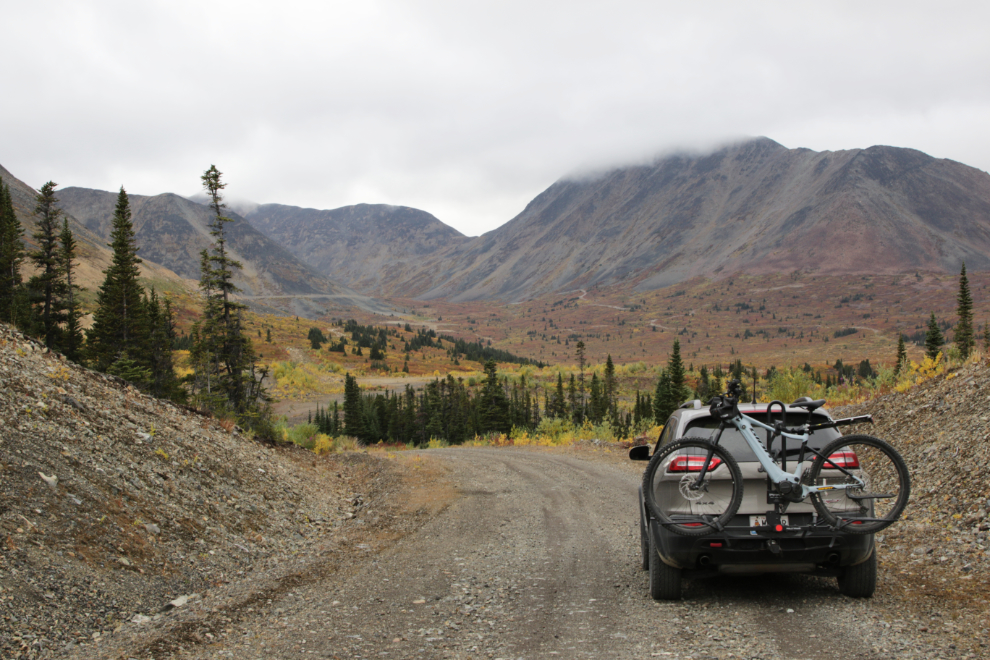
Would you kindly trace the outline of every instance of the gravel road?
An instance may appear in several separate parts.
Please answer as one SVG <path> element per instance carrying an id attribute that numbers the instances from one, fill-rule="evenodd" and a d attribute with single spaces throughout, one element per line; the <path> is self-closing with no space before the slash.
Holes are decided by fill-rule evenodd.
<path id="1" fill-rule="evenodd" d="M 323 581 L 301 585 L 250 616 L 243 617 L 223 644 L 206 645 L 194 650 L 195 657 L 274 658 L 686 658 L 818 658 L 965 657 L 964 652 L 929 642 L 896 623 L 900 608 L 896 598 L 855 601 L 839 594 L 833 581 L 807 577 L 734 577 L 688 583 L 681 603 L 655 603 L 648 597 L 646 573 L 640 570 L 635 494 L 639 478 L 639 466 L 600 456 L 507 449 L 456 449 L 427 452 L 447 465 L 459 498 L 416 532 Z"/>

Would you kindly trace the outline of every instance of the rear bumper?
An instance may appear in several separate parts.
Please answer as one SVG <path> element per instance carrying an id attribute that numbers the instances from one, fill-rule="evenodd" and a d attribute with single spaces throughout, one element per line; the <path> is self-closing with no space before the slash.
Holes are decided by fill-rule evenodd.
<path id="1" fill-rule="evenodd" d="M 687 537 L 668 531 L 651 519 L 650 529 L 662 560 L 669 565 L 680 569 L 727 572 L 814 572 L 825 573 L 862 562 L 869 558 L 874 548 L 873 534 L 858 535 L 837 533 L 824 528 L 794 532 L 757 531 L 749 527 L 728 527 L 723 531 L 700 537 Z M 772 550 L 775 545 L 779 552 Z"/>

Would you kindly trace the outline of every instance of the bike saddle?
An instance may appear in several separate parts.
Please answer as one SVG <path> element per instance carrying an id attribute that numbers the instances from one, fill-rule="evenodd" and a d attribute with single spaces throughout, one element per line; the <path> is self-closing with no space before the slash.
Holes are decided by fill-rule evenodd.
<path id="1" fill-rule="evenodd" d="M 812 401 L 803 396 L 802 398 L 790 404 L 791 407 L 805 408 L 810 413 L 823 406 L 826 402 L 824 399 Z"/>

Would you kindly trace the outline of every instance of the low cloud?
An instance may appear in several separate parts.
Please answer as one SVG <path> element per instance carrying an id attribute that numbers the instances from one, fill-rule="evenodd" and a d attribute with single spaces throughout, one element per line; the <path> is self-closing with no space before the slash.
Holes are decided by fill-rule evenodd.
<path id="1" fill-rule="evenodd" d="M 162 4 L 115 2 L 20 3 L 5 9 L 5 24 L 19 26 L 0 42 L 0 57 L 18 65 L 5 68 L 5 102 L 0 107 L 0 163 L 35 187 L 52 178 L 60 183 L 146 194 L 196 190 L 201 172 L 213 163 L 225 173 L 231 198 L 329 209 L 362 202 L 419 207 L 469 235 L 481 234 L 511 219 L 530 199 L 562 176 L 584 176 L 679 149 L 705 149 L 745 135 L 765 135 L 787 146 L 831 150 L 886 144 L 909 147 L 990 170 L 990 42 L 983 33 L 990 7 L 979 3 L 952 5 L 904 2 L 791 4 L 681 3 L 424 2 L 312 3 L 176 2 Z"/>

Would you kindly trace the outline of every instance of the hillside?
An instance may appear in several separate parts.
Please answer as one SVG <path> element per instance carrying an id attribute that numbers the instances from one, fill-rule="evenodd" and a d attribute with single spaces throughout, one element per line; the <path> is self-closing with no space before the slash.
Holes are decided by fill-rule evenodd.
<path id="1" fill-rule="evenodd" d="M 430 214 L 413 208 L 385 205 L 360 204 L 331 210 L 320 210 L 275 204 L 264 204 L 245 212 L 244 216 L 252 225 L 284 247 L 291 253 L 323 274 L 365 293 L 379 293 L 392 287 L 424 258 L 444 249 L 459 245 L 468 239 Z"/>
<path id="2" fill-rule="evenodd" d="M 521 300 L 548 292 L 632 282 L 642 292 L 701 276 L 723 276 L 742 271 L 753 274 L 798 270 L 815 274 L 957 272 L 963 259 L 971 271 L 990 269 L 990 175 L 956 162 L 934 158 L 915 150 L 882 146 L 830 153 L 788 148 L 761 137 L 705 155 L 673 155 L 646 166 L 618 168 L 593 177 L 561 179 L 533 200 L 520 215 L 497 229 L 426 259 L 418 269 L 392 285 L 395 294 L 423 299 L 446 298 L 455 301 L 490 299 Z"/>
<path id="3" fill-rule="evenodd" d="M 890 440 L 906 460 L 911 476 L 911 498 L 902 521 L 877 537 L 885 564 L 900 568 L 907 577 L 912 607 L 923 608 L 926 600 L 934 599 L 947 610 L 944 628 L 940 631 L 958 636 L 965 628 L 983 629 L 978 638 L 983 641 L 990 608 L 986 596 L 990 587 L 990 428 L 986 394 L 990 389 L 990 365 L 985 358 L 981 365 L 972 365 L 941 375 L 901 393 L 893 393 L 860 404 L 833 411 L 833 416 L 874 415 L 876 423 L 855 430 Z M 933 617 L 929 632 L 938 632 L 943 624 Z"/>
<path id="4" fill-rule="evenodd" d="M 396 539 L 406 523 L 390 505 L 401 471 L 399 463 L 362 455 L 320 455 L 293 447 L 270 447 L 242 436 L 235 427 L 142 394 L 116 378 L 83 369 L 0 323 L 0 627 L 0 658 L 50 657 L 105 644 L 118 628 L 159 629 L 203 601 L 206 632 L 220 640 L 234 627 L 225 609 L 280 594 L 300 572 L 318 573 L 346 558 L 356 544 Z M 171 645 L 185 640 L 174 632 L 164 637 Z M 191 596 L 186 605 L 169 605 L 183 596 Z"/>
<path id="5" fill-rule="evenodd" d="M 79 285 L 94 291 L 103 281 L 103 272 L 110 263 L 112 255 L 104 238 L 90 230 L 71 213 L 66 213 L 70 227 L 78 244 L 78 259 L 75 277 Z M 10 187 L 15 212 L 24 229 L 24 238 L 31 250 L 36 247 L 31 236 L 35 230 L 36 222 L 34 218 L 37 191 L 16 178 L 0 165 L 0 175 L 4 184 Z M 151 262 L 145 262 L 140 266 L 145 285 L 156 285 L 158 289 L 185 290 L 191 285 L 170 269 Z M 25 279 L 30 275 L 30 262 L 26 262 L 24 275 Z"/>
<path id="6" fill-rule="evenodd" d="M 356 306 L 387 313 L 387 307 L 331 280 L 299 260 L 234 213 L 228 212 L 235 221 L 226 226 L 231 255 L 242 263 L 243 269 L 235 276 L 235 284 L 242 289 L 242 299 L 262 309 L 275 306 L 303 316 L 317 316 L 331 309 L 346 309 Z M 211 245 L 208 226 L 212 215 L 209 208 L 174 194 L 167 193 L 150 197 L 130 194 L 136 240 L 141 258 L 170 269 L 187 279 L 198 281 L 200 274 L 200 252 Z M 108 242 L 117 193 L 68 186 L 57 193 L 60 205 L 83 225 L 89 234 Z"/>

